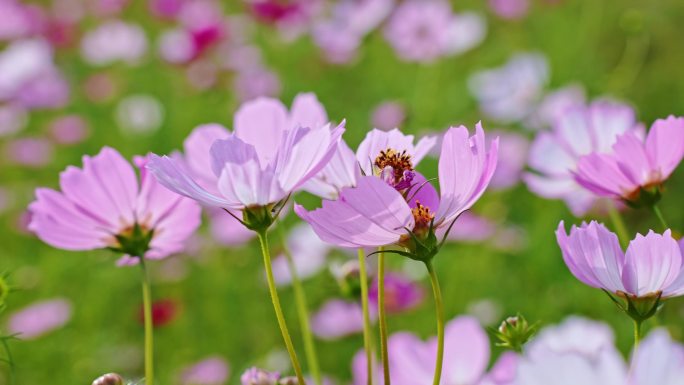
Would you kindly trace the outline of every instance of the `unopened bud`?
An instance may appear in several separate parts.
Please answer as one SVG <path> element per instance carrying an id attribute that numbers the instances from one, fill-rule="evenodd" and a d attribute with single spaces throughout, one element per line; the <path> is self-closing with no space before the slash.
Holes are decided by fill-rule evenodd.
<path id="1" fill-rule="evenodd" d="M 509 348 L 517 352 L 522 352 L 522 347 L 533 337 L 537 330 L 537 325 L 530 325 L 522 315 L 519 314 L 514 317 L 509 317 L 503 321 L 496 332 L 496 336 L 500 342 L 496 345 L 502 347 Z"/>
<path id="2" fill-rule="evenodd" d="M 252 367 L 243 373 L 241 377 L 241 385 L 279 385 L 279 374 L 274 372 L 268 372 L 264 370 L 254 367 Z"/>
<path id="3" fill-rule="evenodd" d="M 115 373 L 109 373 L 100 377 L 93 381 L 92 385 L 123 385 L 125 384 L 123 378 L 119 375 Z"/>

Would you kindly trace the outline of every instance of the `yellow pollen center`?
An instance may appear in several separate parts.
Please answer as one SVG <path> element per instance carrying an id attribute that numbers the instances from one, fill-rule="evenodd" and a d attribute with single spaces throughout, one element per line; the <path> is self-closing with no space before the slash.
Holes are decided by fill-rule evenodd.
<path id="1" fill-rule="evenodd" d="M 434 214 L 430 211 L 429 207 L 422 205 L 420 202 L 416 201 L 416 207 L 412 209 L 412 213 L 415 221 L 415 229 L 423 229 L 428 227 L 434 218 Z"/>

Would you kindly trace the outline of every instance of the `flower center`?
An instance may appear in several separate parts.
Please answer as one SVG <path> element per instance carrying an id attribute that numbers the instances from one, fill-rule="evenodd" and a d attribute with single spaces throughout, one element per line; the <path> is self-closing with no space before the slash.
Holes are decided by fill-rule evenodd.
<path id="1" fill-rule="evenodd" d="M 397 190 L 403 190 L 410 187 L 414 174 L 413 166 L 410 153 L 409 155 L 406 150 L 400 152 L 390 148 L 381 151 L 374 161 L 374 166 L 376 167 L 380 177 Z"/>

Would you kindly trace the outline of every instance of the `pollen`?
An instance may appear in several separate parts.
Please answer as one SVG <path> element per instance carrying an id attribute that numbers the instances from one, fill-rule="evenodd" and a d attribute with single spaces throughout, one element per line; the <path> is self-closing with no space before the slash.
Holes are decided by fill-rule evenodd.
<path id="1" fill-rule="evenodd" d="M 421 229 L 428 228 L 435 216 L 430 210 L 430 208 L 421 204 L 420 202 L 416 201 L 416 207 L 412 209 L 412 213 L 415 221 L 415 229 Z"/>
<path id="2" fill-rule="evenodd" d="M 381 151 L 379 156 L 374 160 L 374 165 L 381 171 L 391 166 L 394 175 L 393 175 L 396 182 L 400 181 L 403 177 L 405 172 L 413 170 L 413 165 L 410 154 L 408 154 L 406 150 L 399 152 L 393 149 L 389 148 Z"/>

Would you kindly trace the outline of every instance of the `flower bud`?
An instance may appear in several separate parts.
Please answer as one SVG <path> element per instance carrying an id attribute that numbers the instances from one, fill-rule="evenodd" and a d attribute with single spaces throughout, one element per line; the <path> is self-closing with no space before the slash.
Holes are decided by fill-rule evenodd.
<path id="1" fill-rule="evenodd" d="M 279 385 L 279 374 L 275 372 L 268 372 L 264 370 L 254 367 L 252 367 L 245 371 L 241 377 L 241 385 Z"/>
<path id="2" fill-rule="evenodd" d="M 343 296 L 350 299 L 359 299 L 361 292 L 360 269 L 357 261 L 348 261 L 341 266 L 334 273 L 336 276 Z"/>
<path id="3" fill-rule="evenodd" d="M 108 373 L 98 378 L 92 382 L 92 385 L 123 385 L 125 384 L 123 378 L 119 375 L 115 373 Z"/>
<path id="4" fill-rule="evenodd" d="M 514 317 L 509 317 L 503 321 L 496 332 L 496 336 L 500 342 L 496 345 L 502 347 L 509 348 L 517 352 L 522 352 L 522 346 L 530 340 L 537 330 L 537 324 L 530 325 L 522 315 L 519 314 Z"/>

